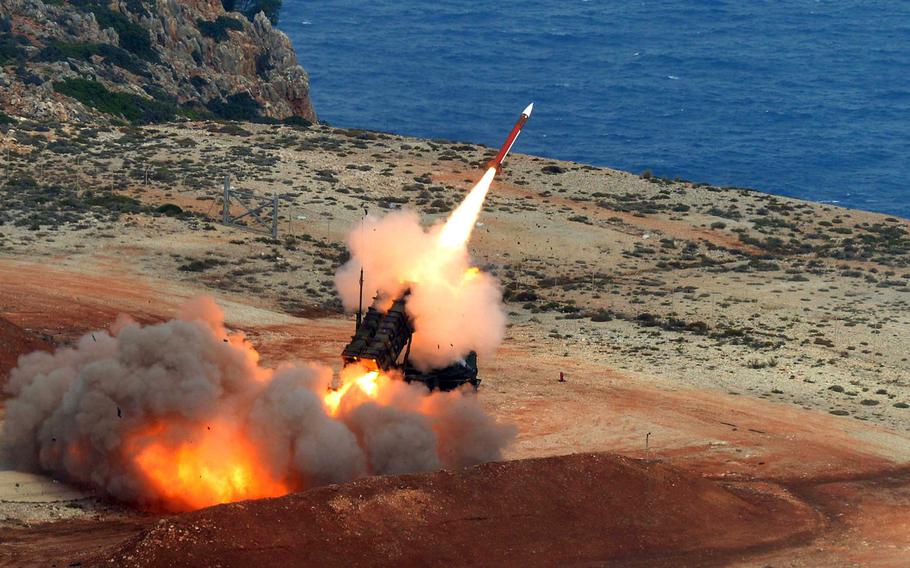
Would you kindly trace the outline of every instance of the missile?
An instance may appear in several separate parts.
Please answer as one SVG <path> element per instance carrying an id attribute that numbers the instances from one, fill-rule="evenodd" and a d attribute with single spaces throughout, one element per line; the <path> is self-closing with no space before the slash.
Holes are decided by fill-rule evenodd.
<path id="1" fill-rule="evenodd" d="M 496 156 L 489 162 L 487 167 L 490 168 L 496 167 L 497 173 L 501 171 L 502 163 L 505 159 L 513 146 L 524 125 L 529 118 L 533 109 L 533 102 L 522 111 L 521 115 L 509 134 Z"/>

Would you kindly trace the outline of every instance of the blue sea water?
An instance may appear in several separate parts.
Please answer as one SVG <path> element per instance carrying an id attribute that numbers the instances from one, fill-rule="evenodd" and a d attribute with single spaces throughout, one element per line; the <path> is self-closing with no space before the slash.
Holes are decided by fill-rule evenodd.
<path id="1" fill-rule="evenodd" d="M 522 108 L 533 100 L 535 113 L 516 145 L 516 151 L 665 176 L 758 189 L 767 192 L 910 217 L 910 0 L 655 0 L 651 1 L 537 0 L 485 2 L 425 1 L 284 0 L 279 27 L 291 37 L 300 61 L 310 74 L 312 97 L 319 117 L 334 125 L 382 130 L 424 137 L 471 141 L 498 147 Z"/>

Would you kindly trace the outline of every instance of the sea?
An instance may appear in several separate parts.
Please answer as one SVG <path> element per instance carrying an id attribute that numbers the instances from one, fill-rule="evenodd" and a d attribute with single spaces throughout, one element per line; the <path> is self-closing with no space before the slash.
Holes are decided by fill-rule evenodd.
<path id="1" fill-rule="evenodd" d="M 284 0 L 279 25 L 289 36 L 310 78 L 312 99 L 320 120 L 336 125 L 499 146 L 524 106 L 534 101 L 534 112 L 513 151 L 719 185 L 751 188 L 772 193 L 910 218 L 910 0 L 661 0 L 647 1 L 551 0 L 495 1 Z"/>

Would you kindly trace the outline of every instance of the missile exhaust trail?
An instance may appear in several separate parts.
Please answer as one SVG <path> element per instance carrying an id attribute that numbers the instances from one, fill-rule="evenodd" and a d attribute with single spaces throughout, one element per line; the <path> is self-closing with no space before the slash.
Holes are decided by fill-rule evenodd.
<path id="1" fill-rule="evenodd" d="M 522 113 L 495 157 L 488 163 L 486 172 L 459 206 L 452 213 L 440 232 L 438 244 L 446 249 L 456 249 L 465 246 L 473 230 L 495 175 L 501 171 L 502 163 L 511 149 L 533 109 L 533 103 L 527 106 Z"/>

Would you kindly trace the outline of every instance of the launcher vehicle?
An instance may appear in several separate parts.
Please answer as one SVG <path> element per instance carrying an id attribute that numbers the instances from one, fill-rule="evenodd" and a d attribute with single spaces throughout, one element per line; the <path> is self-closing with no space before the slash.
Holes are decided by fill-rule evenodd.
<path id="1" fill-rule="evenodd" d="M 406 302 L 408 297 L 407 293 L 395 301 L 385 314 L 373 306 L 369 307 L 362 320 L 358 311 L 358 324 L 350 342 L 342 352 L 344 364 L 359 364 L 371 370 L 389 371 L 395 369 L 401 372 L 405 381 L 422 383 L 430 390 L 436 389 L 446 391 L 458 388 L 465 384 L 470 384 L 476 391 L 481 381 L 477 376 L 478 372 L 475 353 L 471 352 L 463 360 L 444 368 L 425 371 L 420 371 L 410 363 L 409 358 L 413 332 L 413 325 L 406 311 Z"/>

